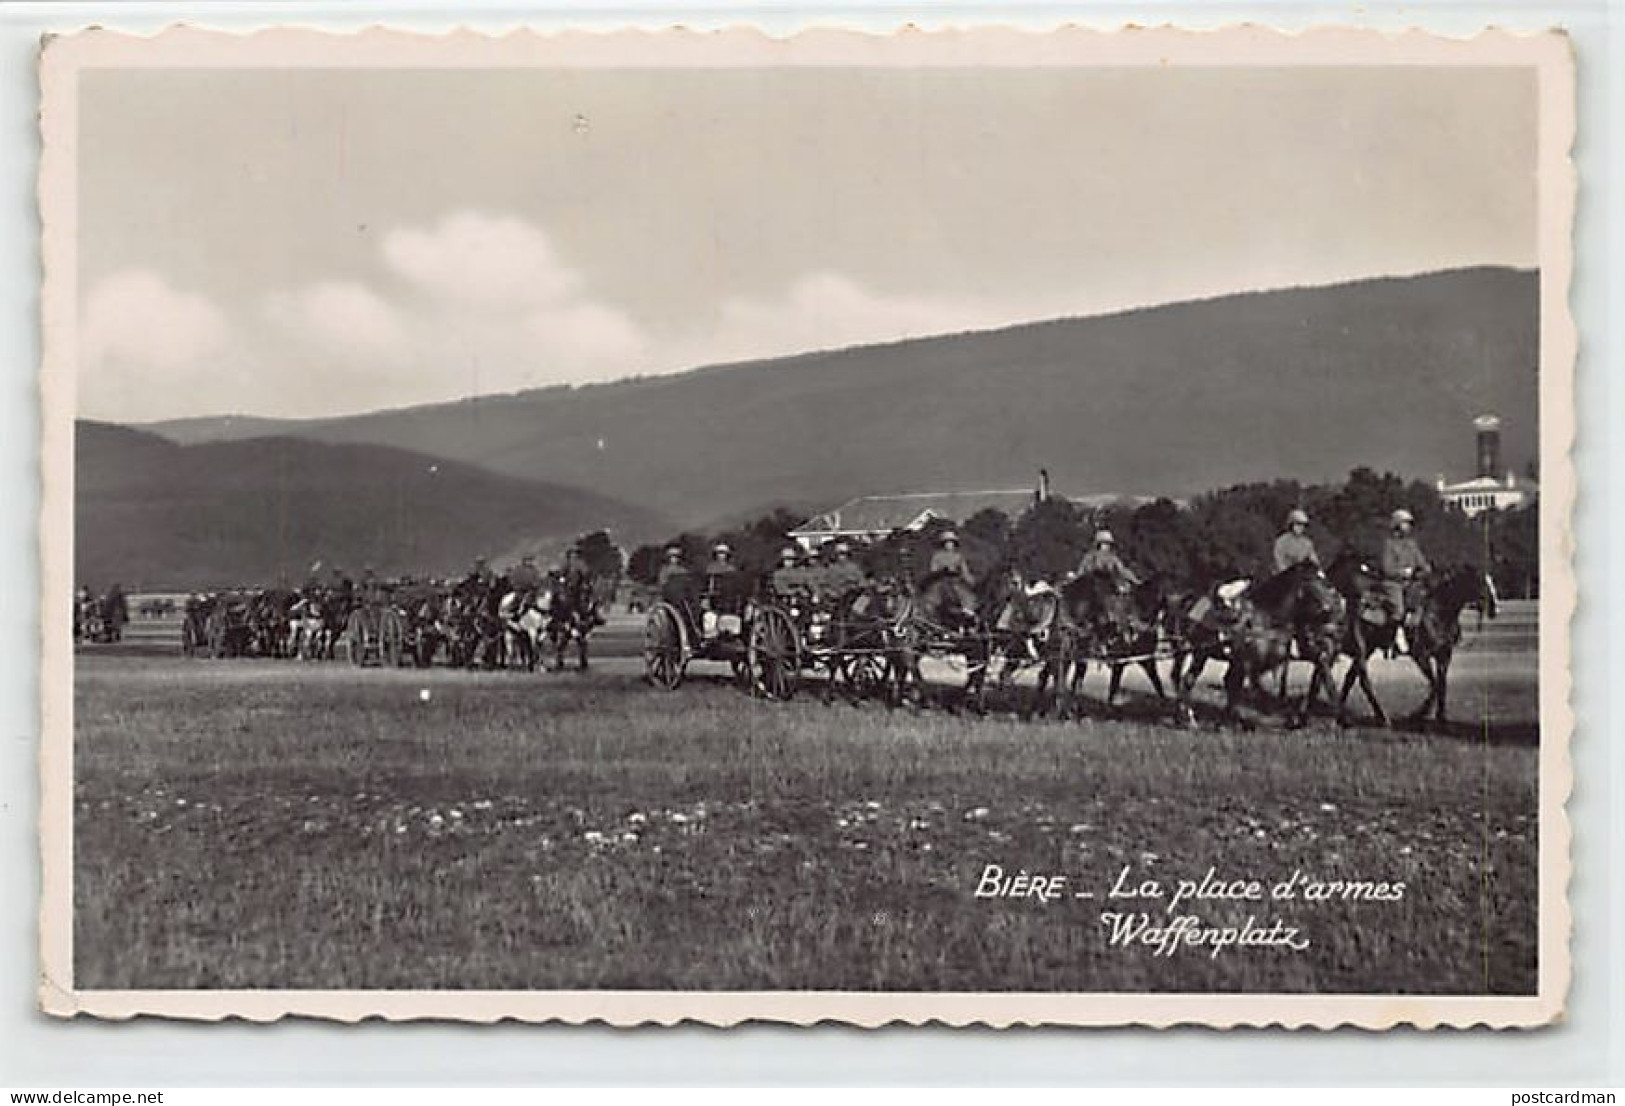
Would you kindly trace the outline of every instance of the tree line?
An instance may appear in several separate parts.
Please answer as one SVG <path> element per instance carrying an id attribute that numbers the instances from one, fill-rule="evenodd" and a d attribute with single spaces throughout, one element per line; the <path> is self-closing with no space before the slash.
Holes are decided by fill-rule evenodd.
<path id="1" fill-rule="evenodd" d="M 1272 547 L 1289 511 L 1299 506 L 1311 515 L 1310 534 L 1325 565 L 1347 549 L 1375 562 L 1394 510 L 1403 506 L 1415 515 L 1418 540 L 1434 565 L 1474 564 L 1491 573 L 1503 599 L 1538 596 L 1538 505 L 1470 517 L 1443 502 L 1434 486 L 1361 467 L 1339 484 L 1306 484 L 1287 480 L 1239 485 L 1200 495 L 1185 505 L 1164 499 L 1089 509 L 1055 497 L 1036 503 L 1014 519 L 996 509 L 984 510 L 955 526 L 972 570 L 979 575 L 1015 565 L 1031 578 L 1058 579 L 1074 569 L 1099 528 L 1111 529 L 1121 556 L 1142 575 L 1160 575 L 1172 586 L 1197 590 L 1241 576 L 1260 577 L 1272 571 Z M 769 572 L 803 516 L 780 509 L 746 524 L 714 533 L 684 532 L 661 544 L 637 547 L 626 566 L 632 579 L 652 586 L 667 547 L 677 545 L 689 565 L 702 565 L 717 542 L 728 542 L 740 567 L 751 572 Z M 934 520 L 916 532 L 899 532 L 855 551 L 872 575 L 898 575 L 922 569 L 947 521 Z"/>

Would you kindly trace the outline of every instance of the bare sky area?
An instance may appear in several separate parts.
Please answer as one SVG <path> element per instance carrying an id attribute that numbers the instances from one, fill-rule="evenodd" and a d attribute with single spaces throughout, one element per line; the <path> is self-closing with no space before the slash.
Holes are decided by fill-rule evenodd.
<path id="1" fill-rule="evenodd" d="M 1536 99 L 1531 69 L 1367 67 L 1279 69 L 1204 68 L 575 70 L 90 70 L 81 76 L 79 242 L 80 409 L 85 416 L 132 421 L 201 414 L 326 415 L 1006 324 L 1240 291 L 1486 264 L 1532 267 L 1536 264 Z"/>

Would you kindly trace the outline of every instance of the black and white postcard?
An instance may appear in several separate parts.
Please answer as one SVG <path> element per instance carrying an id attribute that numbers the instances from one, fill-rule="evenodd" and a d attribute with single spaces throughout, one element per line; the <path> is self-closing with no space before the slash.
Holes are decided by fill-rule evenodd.
<path id="1" fill-rule="evenodd" d="M 1569 312 L 1574 74 L 1563 34 L 1100 30 L 518 33 L 219 33 L 182 26 L 148 38 L 90 29 L 43 43 L 43 1008 L 52 1014 L 649 1022 L 1534 1026 L 1560 1017 L 1569 978 L 1569 650 L 1574 331 Z"/>

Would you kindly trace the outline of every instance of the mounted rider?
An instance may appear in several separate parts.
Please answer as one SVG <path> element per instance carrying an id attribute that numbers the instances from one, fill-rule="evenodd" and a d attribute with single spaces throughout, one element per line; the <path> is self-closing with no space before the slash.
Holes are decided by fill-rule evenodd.
<path id="1" fill-rule="evenodd" d="M 938 549 L 934 551 L 929 563 L 928 578 L 945 580 L 957 603 L 960 611 L 967 615 L 974 615 L 977 607 L 974 589 L 974 579 L 968 563 L 960 549 L 958 534 L 950 529 L 943 532 L 938 539 Z"/>
<path id="2" fill-rule="evenodd" d="M 1127 592 L 1142 582 L 1140 577 L 1124 562 L 1117 552 L 1115 538 L 1110 529 L 1100 528 L 1095 532 L 1093 546 L 1081 559 L 1076 571 L 1078 578 L 1097 574 L 1109 577 L 1120 592 Z"/>
<path id="3" fill-rule="evenodd" d="M 1314 544 L 1307 533 L 1310 518 L 1302 508 L 1294 508 L 1287 516 L 1286 529 L 1276 538 L 1273 548 L 1273 563 L 1275 573 L 1281 573 L 1301 563 L 1311 564 L 1318 568 L 1321 564 Z"/>
<path id="4" fill-rule="evenodd" d="M 534 555 L 526 554 L 521 557 L 520 563 L 508 571 L 509 592 L 513 595 L 512 613 L 517 614 L 523 611 L 535 601 L 536 595 L 542 584 L 541 572 L 536 568 Z"/>
<path id="5" fill-rule="evenodd" d="M 573 545 L 566 549 L 563 564 L 554 572 L 569 607 L 596 625 L 603 625 L 604 621 L 597 608 L 594 577 L 581 554 L 579 546 Z"/>
<path id="6" fill-rule="evenodd" d="M 347 609 L 354 604 L 355 592 L 355 586 L 349 576 L 344 573 L 340 566 L 334 565 L 331 570 L 328 588 L 329 594 L 337 600 L 341 607 Z"/>
<path id="7" fill-rule="evenodd" d="M 1394 647 L 1397 652 L 1409 652 L 1405 637 L 1414 633 L 1421 614 L 1421 582 L 1431 570 L 1431 565 L 1412 533 L 1414 518 L 1408 510 L 1399 507 L 1390 517 L 1390 532 L 1384 542 L 1381 559 L 1382 589 L 1385 612 L 1397 625 Z"/>

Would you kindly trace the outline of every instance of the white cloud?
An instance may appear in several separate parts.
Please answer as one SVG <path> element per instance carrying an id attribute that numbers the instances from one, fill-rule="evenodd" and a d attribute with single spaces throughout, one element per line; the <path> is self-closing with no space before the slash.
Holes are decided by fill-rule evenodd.
<path id="1" fill-rule="evenodd" d="M 204 296 L 177 291 L 150 270 L 127 270 L 99 284 L 87 301 L 85 332 L 85 409 L 125 418 L 230 412 L 293 416 L 353 413 L 561 383 L 580 384 L 720 363 L 995 327 L 1066 312 L 1027 300 L 884 293 L 833 270 L 806 273 L 774 295 L 728 297 L 712 316 L 655 334 L 619 306 L 593 295 L 585 276 L 564 262 L 542 229 L 516 218 L 460 211 L 426 227 L 397 227 L 384 235 L 372 279 L 330 277 L 270 294 L 232 325 Z"/>
<path id="2" fill-rule="evenodd" d="M 80 335 L 82 363 L 89 369 L 98 369 L 117 361 L 135 368 L 171 371 L 192 368 L 224 347 L 229 333 L 223 314 L 204 296 L 175 290 L 159 275 L 147 269 L 124 269 L 100 281 L 85 299 Z"/>
<path id="3" fill-rule="evenodd" d="M 222 401 L 224 397 L 210 386 L 231 379 L 232 373 L 222 363 L 231 347 L 232 331 L 224 314 L 204 295 L 174 288 L 159 274 L 144 268 L 126 268 L 103 278 L 90 289 L 81 306 L 79 332 L 79 389 L 83 411 L 95 417 L 134 420 L 173 414 L 179 404 Z"/>
<path id="4" fill-rule="evenodd" d="M 520 219 L 463 210 L 447 216 L 431 229 L 397 228 L 386 235 L 382 250 L 387 267 L 442 305 L 462 304 L 481 309 L 497 311 L 571 300 L 579 291 L 581 277 L 559 259 L 543 231 Z"/>
<path id="5" fill-rule="evenodd" d="M 411 345 L 407 324 L 400 311 L 366 286 L 352 281 L 327 281 L 296 292 L 274 295 L 267 304 L 267 313 L 272 321 L 301 336 L 306 342 L 339 354 L 352 353 L 374 358 L 398 358 L 407 354 Z"/>
<path id="6" fill-rule="evenodd" d="M 843 274 L 826 271 L 803 275 L 776 298 L 736 297 L 723 301 L 715 330 L 688 349 L 693 363 L 767 357 L 1003 326 L 1040 317 L 1031 304 L 1017 306 L 951 296 L 908 296 L 875 292 Z"/>

